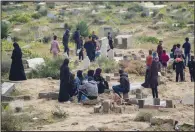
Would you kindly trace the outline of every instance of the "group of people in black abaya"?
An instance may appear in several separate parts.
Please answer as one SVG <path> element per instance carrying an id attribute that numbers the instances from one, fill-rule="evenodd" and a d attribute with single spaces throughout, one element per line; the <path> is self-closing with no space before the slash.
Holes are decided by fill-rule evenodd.
<path id="1" fill-rule="evenodd" d="M 60 69 L 60 88 L 58 101 L 61 102 L 71 101 L 71 100 L 73 96 L 77 96 L 78 98 L 78 102 L 82 101 L 83 98 L 91 99 L 95 99 L 99 96 L 97 95 L 100 94 L 104 93 L 105 89 L 109 89 L 109 86 L 107 81 L 103 78 L 101 74 L 102 70 L 103 69 L 97 68 L 94 74 L 94 70 L 89 70 L 87 74 L 88 75 L 84 77 L 83 72 L 82 70 L 78 70 L 77 73 L 76 77 L 73 76 L 75 75 L 71 73 L 68 66 L 69 62 L 69 60 L 67 59 L 65 59 L 63 64 Z"/>

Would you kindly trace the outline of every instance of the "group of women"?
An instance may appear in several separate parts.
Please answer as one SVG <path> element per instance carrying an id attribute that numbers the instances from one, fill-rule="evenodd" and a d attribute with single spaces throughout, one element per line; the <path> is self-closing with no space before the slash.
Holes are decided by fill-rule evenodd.
<path id="1" fill-rule="evenodd" d="M 63 64 L 60 69 L 60 88 L 58 101 L 61 102 L 71 101 L 71 100 L 73 96 L 77 96 L 78 97 L 78 101 L 79 103 L 81 99 L 81 95 L 83 95 L 90 99 L 90 98 L 93 99 L 97 97 L 96 91 L 98 91 L 98 94 L 104 93 L 104 90 L 109 88 L 108 82 L 103 78 L 101 74 L 102 70 L 103 69 L 97 68 L 94 74 L 94 70 L 89 70 L 87 74 L 84 78 L 83 71 L 79 70 L 78 69 L 77 74 L 76 78 L 75 75 L 71 73 L 69 67 L 68 68 L 69 60 L 67 59 L 65 59 Z"/>

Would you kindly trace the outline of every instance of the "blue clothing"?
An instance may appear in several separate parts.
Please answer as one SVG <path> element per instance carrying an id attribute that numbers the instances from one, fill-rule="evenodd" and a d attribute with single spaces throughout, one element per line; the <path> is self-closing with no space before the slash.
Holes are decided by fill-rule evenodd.
<path id="1" fill-rule="evenodd" d="M 187 65 L 187 58 L 188 60 L 188 64 L 190 60 L 190 53 L 185 53 L 185 65 Z"/>
<path id="2" fill-rule="evenodd" d="M 185 54 L 190 53 L 191 48 L 191 44 L 189 42 L 185 42 L 182 47 L 184 48 L 184 52 Z"/>
<path id="3" fill-rule="evenodd" d="M 115 93 L 117 93 L 121 98 L 120 92 L 123 93 L 125 92 L 125 89 L 120 86 L 122 85 L 117 85 L 112 87 Z"/>

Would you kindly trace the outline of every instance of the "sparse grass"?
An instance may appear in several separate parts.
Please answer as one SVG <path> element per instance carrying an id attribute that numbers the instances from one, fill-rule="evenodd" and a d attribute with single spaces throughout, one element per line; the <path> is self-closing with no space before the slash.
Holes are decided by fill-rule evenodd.
<path id="1" fill-rule="evenodd" d="M 117 71 L 118 71 L 119 67 L 119 66 L 116 61 L 108 58 L 102 57 L 101 57 L 97 59 L 97 62 L 100 68 L 101 67 L 103 71 L 103 72 L 107 73 L 111 73 Z"/>
<path id="2" fill-rule="evenodd" d="M 57 119 L 61 118 L 59 119 L 63 118 L 67 118 L 68 114 L 62 109 L 58 106 L 56 106 L 54 111 L 52 111 L 52 114 L 54 118 L 59 118 Z"/>
<path id="3" fill-rule="evenodd" d="M 140 43 L 150 42 L 151 43 L 156 44 L 160 41 L 155 37 L 149 36 L 141 36 L 137 38 Z"/>

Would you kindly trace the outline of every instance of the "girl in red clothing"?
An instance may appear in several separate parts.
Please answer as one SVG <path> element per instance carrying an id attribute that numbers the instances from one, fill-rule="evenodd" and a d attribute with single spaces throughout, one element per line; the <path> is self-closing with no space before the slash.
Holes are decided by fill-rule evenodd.
<path id="1" fill-rule="evenodd" d="M 169 62 L 169 57 L 166 53 L 166 50 L 163 50 L 163 52 L 161 56 L 162 63 L 162 67 L 165 72 L 166 75 L 167 65 L 168 60 Z"/>

